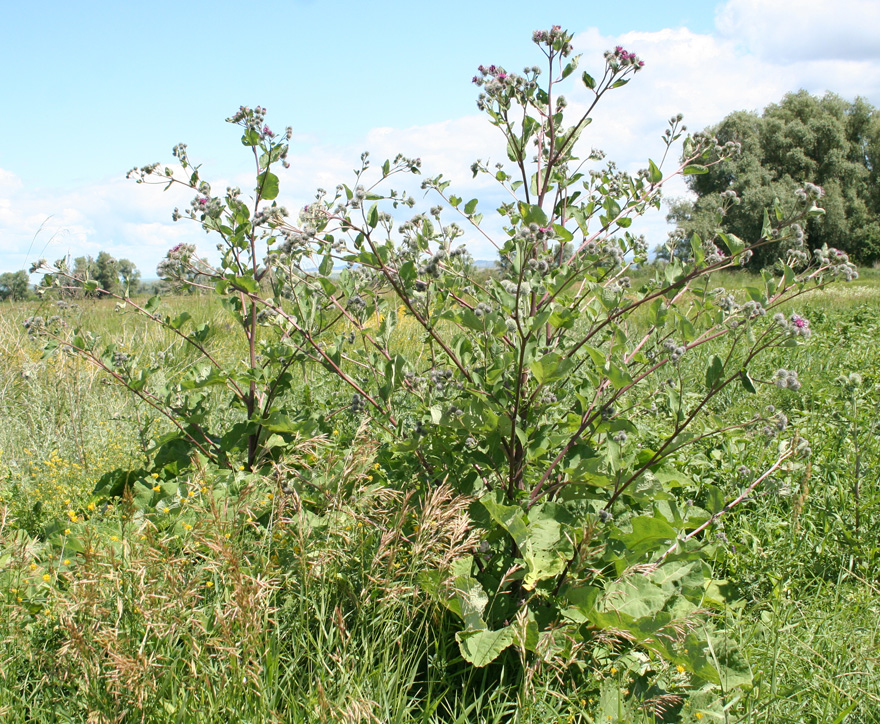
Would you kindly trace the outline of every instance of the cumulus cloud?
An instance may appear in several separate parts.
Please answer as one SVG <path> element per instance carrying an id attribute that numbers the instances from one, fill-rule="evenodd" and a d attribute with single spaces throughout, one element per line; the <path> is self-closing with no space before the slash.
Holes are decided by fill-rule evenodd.
<path id="1" fill-rule="evenodd" d="M 0 271 L 27 269 L 36 259 L 45 258 L 51 261 L 67 256 L 95 255 L 103 250 L 119 258 L 130 258 L 149 278 L 165 250 L 178 241 L 185 232 L 170 223 L 170 209 L 186 197 L 171 189 L 165 196 L 147 192 L 134 182 L 121 180 L 104 180 L 73 190 L 41 188 L 28 190 L 13 173 L 0 169 Z"/>
<path id="2" fill-rule="evenodd" d="M 718 8 L 716 15 L 716 26 L 722 36 L 733 40 L 761 58 L 784 64 L 806 61 L 837 60 L 861 62 L 880 58 L 880 5 L 874 0 L 837 0 L 832 4 L 824 0 L 729 0 Z"/>

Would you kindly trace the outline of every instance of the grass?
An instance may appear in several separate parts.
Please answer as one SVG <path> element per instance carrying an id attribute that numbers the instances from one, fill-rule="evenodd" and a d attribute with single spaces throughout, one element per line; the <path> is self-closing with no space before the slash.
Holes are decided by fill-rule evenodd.
<path id="1" fill-rule="evenodd" d="M 20 323 L 35 313 L 47 315 L 47 307 L 24 304 L 0 308 L 0 416 L 0 552 L 0 722 L 592 722 L 598 696 L 610 701 L 626 685 L 607 660 L 584 659 L 576 668 L 513 654 L 482 670 L 463 664 L 454 641 L 455 626 L 448 612 L 424 593 L 419 578 L 470 547 L 465 501 L 443 488 L 421 501 L 389 482 L 391 459 L 363 429 L 303 441 L 288 465 L 309 469 L 320 506 L 305 506 L 278 479 L 234 473 L 222 480 L 157 481 L 152 517 L 137 513 L 130 501 L 94 506 L 90 493 L 104 471 L 140 465 L 148 439 L 165 424 L 80 361 L 62 354 L 45 359 Z M 728 708 L 726 723 L 837 722 L 868 724 L 880 721 L 880 589 L 880 485 L 880 448 L 876 434 L 880 361 L 877 347 L 880 274 L 869 272 L 855 284 L 806 295 L 792 308 L 810 319 L 815 335 L 807 346 L 786 352 L 784 366 L 797 368 L 804 386 L 798 395 L 778 390 L 771 400 L 814 449 L 810 467 L 772 480 L 724 521 L 725 548 L 715 572 L 727 580 L 733 596 L 718 622 L 741 643 L 755 675 L 754 687 Z M 65 310 L 71 325 L 84 325 L 127 350 L 155 356 L 179 343 L 107 302 L 96 302 Z M 759 451 L 743 448 L 697 450 L 686 465 L 692 477 L 735 492 L 737 467 L 753 464 Z M 171 299 L 173 308 L 223 324 L 224 311 L 209 297 Z M 668 721 L 700 721 L 700 691 Z M 293 394 L 324 401 L 336 390 L 311 380 Z M 217 355 L 241 354 L 227 335 L 208 341 Z M 746 409 L 750 402 L 742 392 L 723 400 L 731 409 Z M 732 289 L 750 283 L 740 274 L 720 282 Z M 620 715 L 616 721 L 664 721 L 661 717 Z M 400 344 L 419 345 L 418 336 L 403 328 Z M 782 358 L 766 360 L 767 370 L 783 365 Z"/>

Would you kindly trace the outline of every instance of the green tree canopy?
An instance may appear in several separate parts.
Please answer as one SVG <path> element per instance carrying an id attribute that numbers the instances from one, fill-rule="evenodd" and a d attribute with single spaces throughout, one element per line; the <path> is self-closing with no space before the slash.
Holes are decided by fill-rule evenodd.
<path id="1" fill-rule="evenodd" d="M 795 201 L 795 191 L 807 182 L 817 184 L 826 192 L 821 204 L 826 215 L 812 219 L 805 225 L 805 237 L 809 248 L 834 247 L 846 252 L 856 261 L 865 265 L 880 259 L 880 113 L 862 98 L 849 102 L 831 93 L 818 98 L 802 90 L 785 96 L 780 103 L 769 105 L 761 115 L 743 111 L 734 112 L 704 132 L 716 137 L 721 145 L 731 140 L 741 144 L 742 155 L 710 168 L 705 174 L 687 176 L 689 188 L 697 194 L 697 201 L 679 200 L 672 202 L 668 219 L 678 225 L 679 238 L 688 239 L 695 232 L 705 239 L 712 234 L 719 208 L 727 206 L 722 223 L 724 230 L 751 242 L 761 237 L 761 211 L 778 199 L 784 206 Z M 758 266 L 769 265 L 782 250 L 775 244 L 758 250 L 752 263 Z M 734 191 L 741 201 L 735 205 L 725 204 L 722 193 Z"/>
<path id="2" fill-rule="evenodd" d="M 0 300 L 10 300 L 15 301 L 27 298 L 29 291 L 29 276 L 26 271 L 9 272 L 0 274 Z"/>

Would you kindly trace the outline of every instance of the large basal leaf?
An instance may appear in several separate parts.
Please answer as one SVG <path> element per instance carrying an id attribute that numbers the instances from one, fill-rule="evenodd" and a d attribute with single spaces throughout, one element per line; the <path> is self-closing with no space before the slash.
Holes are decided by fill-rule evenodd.
<path id="1" fill-rule="evenodd" d="M 483 667 L 495 660 L 502 652 L 514 642 L 514 632 L 511 625 L 499 630 L 465 631 L 458 632 L 456 636 L 462 656 L 466 660 L 477 667 Z"/>

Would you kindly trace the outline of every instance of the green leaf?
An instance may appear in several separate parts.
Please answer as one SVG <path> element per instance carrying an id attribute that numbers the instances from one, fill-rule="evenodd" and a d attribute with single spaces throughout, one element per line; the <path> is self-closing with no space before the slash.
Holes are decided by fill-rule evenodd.
<path id="1" fill-rule="evenodd" d="M 596 86 L 596 82 L 594 78 L 589 74 L 585 70 L 582 74 L 582 80 L 585 86 L 590 89 L 594 90 Z"/>
<path id="2" fill-rule="evenodd" d="M 260 142 L 260 136 L 258 132 L 254 129 L 247 129 L 243 135 L 241 139 L 242 144 L 246 146 L 257 146 Z"/>
<path id="3" fill-rule="evenodd" d="M 724 373 L 724 363 L 720 356 L 714 354 L 711 359 L 708 367 L 706 371 L 705 381 L 707 389 L 713 389 L 716 384 L 722 377 Z"/>
<path id="4" fill-rule="evenodd" d="M 257 189 L 262 199 L 267 200 L 272 200 L 278 197 L 279 189 L 279 180 L 277 176 L 269 171 L 266 171 L 258 176 L 258 185 Z"/>
<path id="5" fill-rule="evenodd" d="M 756 389 L 752 380 L 746 370 L 741 371 L 740 379 L 743 387 L 751 394 L 756 394 Z"/>
<path id="6" fill-rule="evenodd" d="M 378 225 L 379 217 L 378 204 L 374 203 L 369 210 L 367 217 L 367 222 L 372 229 Z"/>
<path id="7" fill-rule="evenodd" d="M 726 245 L 731 255 L 734 256 L 740 253 L 746 246 L 744 241 L 734 234 L 730 233 L 719 233 L 718 235 Z"/>
<path id="8" fill-rule="evenodd" d="M 632 532 L 618 534 L 611 536 L 622 541 L 633 554 L 633 557 L 638 557 L 649 551 L 656 550 L 667 545 L 676 539 L 678 533 L 669 523 L 660 518 L 649 516 L 637 516 L 631 519 Z"/>
<path id="9" fill-rule="evenodd" d="M 684 175 L 698 175 L 708 173 L 709 168 L 704 165 L 696 164 L 691 164 L 684 167 L 683 172 Z"/>
<path id="10" fill-rule="evenodd" d="M 649 159 L 649 179 L 653 185 L 662 181 L 663 175 L 661 171 L 654 161 Z"/>
<path id="11" fill-rule="evenodd" d="M 536 223 L 540 226 L 546 226 L 548 222 L 548 219 L 543 209 L 537 205 L 527 205 L 521 202 L 520 206 L 520 210 L 524 224 Z"/>
<path id="12" fill-rule="evenodd" d="M 144 306 L 144 309 L 147 313 L 152 314 L 157 310 L 159 306 L 161 301 L 161 297 L 157 295 L 150 297 Z"/>
<path id="13" fill-rule="evenodd" d="M 478 203 L 478 199 L 473 199 L 468 201 L 464 208 L 465 214 L 469 215 L 473 214 L 476 209 Z"/>
<path id="14" fill-rule="evenodd" d="M 501 491 L 494 491 L 483 496 L 479 501 L 489 514 L 491 518 L 507 532 L 520 547 L 524 544 L 528 534 L 527 522 L 525 514 L 519 506 L 501 504 L 500 499 L 502 495 Z"/>
<path id="15" fill-rule="evenodd" d="M 499 630 L 463 631 L 457 633 L 456 637 L 463 658 L 478 668 L 486 666 L 493 661 L 514 642 L 514 632 L 511 625 Z"/>
<path id="16" fill-rule="evenodd" d="M 330 275 L 333 269 L 333 261 L 332 256 L 328 254 L 324 256 L 324 257 L 319 267 L 319 273 L 324 276 Z"/>

